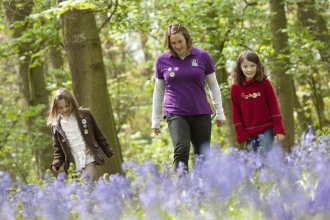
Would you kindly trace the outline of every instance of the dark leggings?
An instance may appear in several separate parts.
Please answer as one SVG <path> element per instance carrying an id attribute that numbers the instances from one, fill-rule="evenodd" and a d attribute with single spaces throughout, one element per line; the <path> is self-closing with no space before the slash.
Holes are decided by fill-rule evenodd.
<path id="1" fill-rule="evenodd" d="M 180 161 L 184 165 L 186 170 L 188 171 L 188 166 L 190 147 L 190 142 L 192 143 L 194 155 L 203 155 L 204 159 L 209 156 L 211 133 L 211 115 L 184 116 L 172 114 L 167 114 L 166 118 L 172 141 L 174 148 L 174 160 L 173 162 L 175 171 L 179 166 Z"/>

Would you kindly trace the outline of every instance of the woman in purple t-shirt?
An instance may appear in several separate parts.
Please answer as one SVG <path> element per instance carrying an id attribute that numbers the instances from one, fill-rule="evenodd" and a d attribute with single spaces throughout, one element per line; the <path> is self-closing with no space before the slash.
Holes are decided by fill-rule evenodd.
<path id="1" fill-rule="evenodd" d="M 207 84 L 216 114 L 216 123 L 219 128 L 225 120 L 225 116 L 223 110 L 220 89 L 216 78 L 214 65 L 210 56 L 206 51 L 193 47 L 193 41 L 188 30 L 180 23 L 175 22 L 168 26 L 166 30 L 164 47 L 166 51 L 158 57 L 155 64 L 156 74 L 155 72 L 156 82 L 153 97 L 152 126 L 156 135 L 161 134 L 160 121 L 164 99 L 165 95 L 164 112 L 164 118 L 166 118 L 174 148 L 174 168 L 176 171 L 181 162 L 184 169 L 188 171 L 188 164 L 191 141 L 194 155 L 206 157 L 209 153 L 211 134 L 211 114 L 213 114 L 205 92 L 205 82 Z"/>

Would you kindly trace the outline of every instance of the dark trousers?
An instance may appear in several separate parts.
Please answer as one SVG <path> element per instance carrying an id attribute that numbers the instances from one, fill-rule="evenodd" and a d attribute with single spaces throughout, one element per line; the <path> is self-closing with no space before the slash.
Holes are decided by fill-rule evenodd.
<path id="1" fill-rule="evenodd" d="M 174 148 L 174 160 L 173 162 L 175 171 L 179 167 L 180 161 L 184 165 L 186 170 L 188 171 L 188 164 L 190 148 L 190 142 L 192 143 L 194 155 L 203 155 L 204 159 L 208 157 L 210 149 L 211 129 L 211 115 L 182 116 L 171 114 L 167 114 L 166 118 L 168 125 L 169 130 Z"/>

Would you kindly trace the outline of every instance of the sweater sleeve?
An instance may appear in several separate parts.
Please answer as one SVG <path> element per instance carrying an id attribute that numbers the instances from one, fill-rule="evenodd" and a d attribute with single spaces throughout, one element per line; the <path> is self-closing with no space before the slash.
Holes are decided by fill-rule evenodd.
<path id="1" fill-rule="evenodd" d="M 160 120 L 162 111 L 162 107 L 165 95 L 165 83 L 163 79 L 160 79 L 156 78 L 155 86 L 153 95 L 152 114 L 152 128 L 160 128 Z"/>
<path id="2" fill-rule="evenodd" d="M 60 141 L 59 141 L 57 136 L 52 131 L 53 139 L 53 147 L 54 151 L 53 154 L 54 158 L 52 164 L 51 163 L 50 167 L 55 166 L 58 171 L 62 165 L 63 164 L 65 160 L 65 156 L 61 146 Z"/>
<path id="3" fill-rule="evenodd" d="M 224 111 L 222 105 L 222 101 L 220 88 L 217 82 L 216 76 L 215 73 L 211 73 L 211 74 L 206 75 L 206 82 L 208 87 L 213 105 L 216 112 L 216 120 L 226 120 L 224 113 Z"/>
<path id="4" fill-rule="evenodd" d="M 267 103 L 269 107 L 274 127 L 273 131 L 275 135 L 279 133 L 285 135 L 285 129 L 282 122 L 282 116 L 278 102 L 275 92 L 269 80 L 266 79 L 267 87 Z"/>
<path id="5" fill-rule="evenodd" d="M 238 99 L 239 95 L 235 89 L 236 85 L 237 84 L 233 84 L 231 88 L 231 94 L 230 92 L 231 97 L 232 109 L 232 118 L 236 133 L 236 138 L 238 142 L 240 144 L 250 139 L 250 137 L 248 133 L 246 131 L 243 125 L 242 112 Z"/>

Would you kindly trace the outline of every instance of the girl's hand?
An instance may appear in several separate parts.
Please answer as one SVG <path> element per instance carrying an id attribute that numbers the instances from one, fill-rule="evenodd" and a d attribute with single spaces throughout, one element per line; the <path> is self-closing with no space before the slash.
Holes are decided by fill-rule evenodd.
<path id="1" fill-rule="evenodd" d="M 283 134 L 276 134 L 276 139 L 279 143 L 280 142 L 285 138 L 285 135 Z"/>
<path id="2" fill-rule="evenodd" d="M 226 121 L 222 120 L 216 120 L 217 127 L 221 127 L 221 125 Z"/>
<path id="3" fill-rule="evenodd" d="M 158 128 L 154 128 L 154 133 L 157 135 L 161 133 L 161 129 Z"/>
<path id="4" fill-rule="evenodd" d="M 54 165 L 51 166 L 53 167 L 51 167 L 53 171 L 58 172 L 58 171 Z"/>

